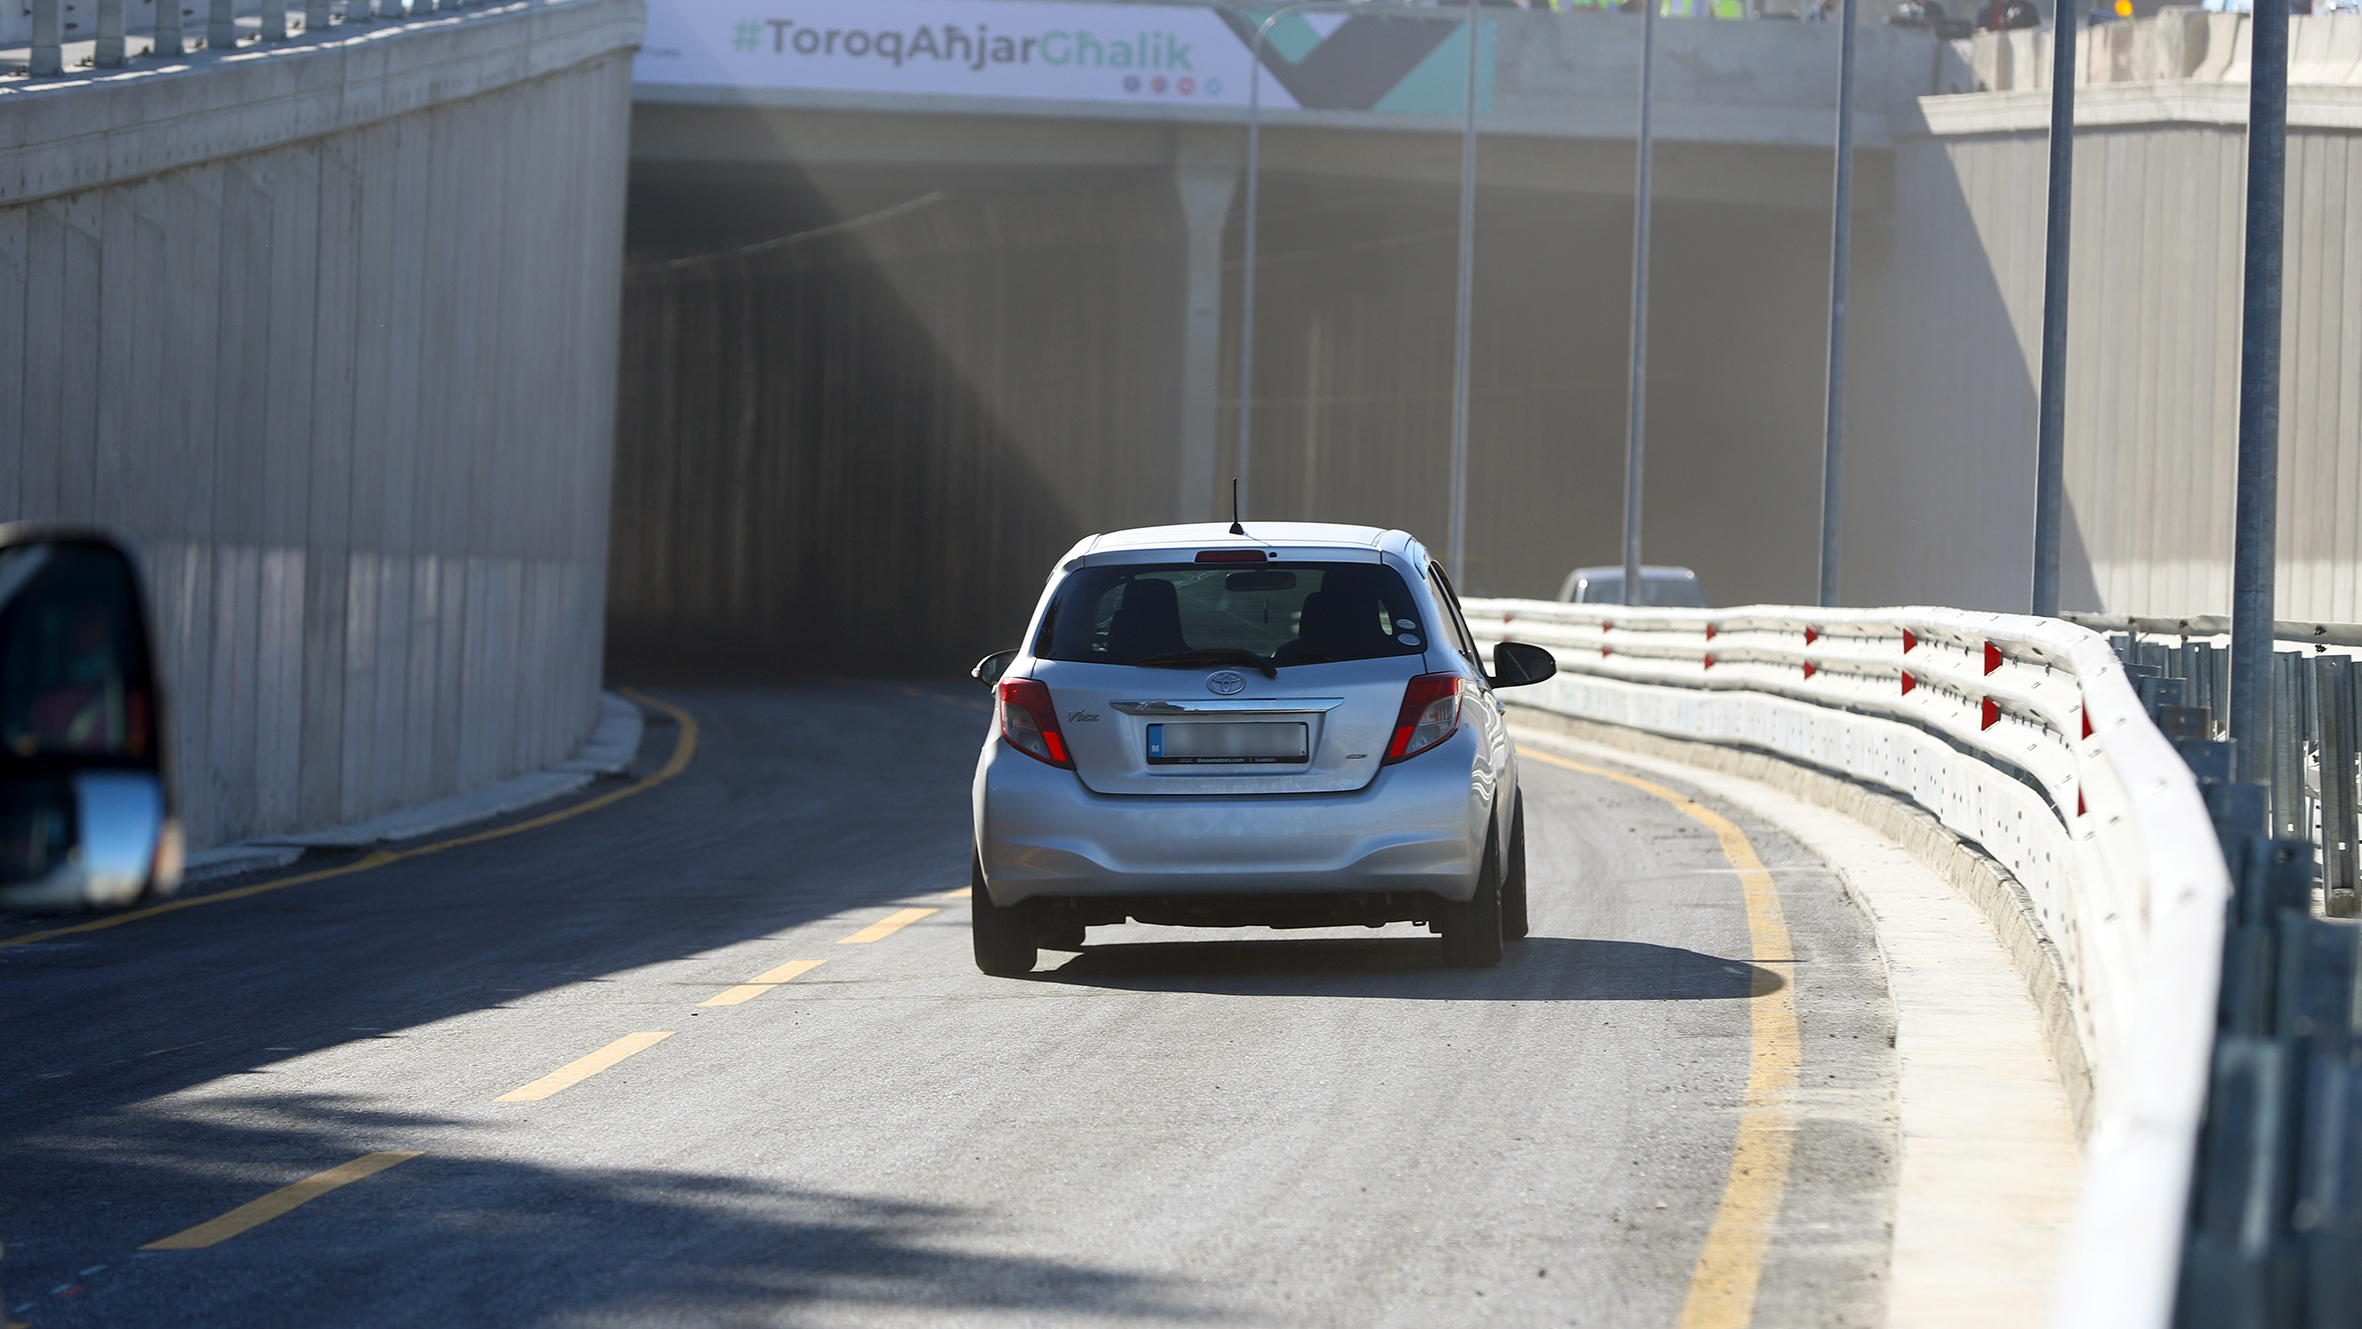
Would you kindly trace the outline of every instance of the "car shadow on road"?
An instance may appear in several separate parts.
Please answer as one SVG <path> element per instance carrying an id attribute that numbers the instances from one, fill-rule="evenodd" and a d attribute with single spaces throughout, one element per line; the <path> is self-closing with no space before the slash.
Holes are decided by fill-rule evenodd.
<path id="1" fill-rule="evenodd" d="M 1630 941 L 1535 936 L 1511 943 L 1500 967 L 1480 970 L 1446 968 L 1437 940 L 1407 937 L 1223 940 L 1094 945 L 1057 968 L 1034 973 L 1035 981 L 1141 991 L 1182 991 L 1234 995 L 1292 995 L 1474 1001 L 1690 1001 L 1741 1000 L 1779 990 L 1786 981 L 1776 972 L 1755 964 L 1657 944 Z"/>

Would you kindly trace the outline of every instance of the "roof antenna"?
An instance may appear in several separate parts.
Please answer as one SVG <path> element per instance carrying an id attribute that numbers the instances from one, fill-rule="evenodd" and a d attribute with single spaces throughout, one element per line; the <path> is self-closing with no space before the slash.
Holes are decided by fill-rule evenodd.
<path id="1" fill-rule="evenodd" d="M 1240 482 L 1238 477 L 1234 476 L 1232 487 L 1233 511 L 1233 519 L 1229 533 L 1243 537 L 1247 534 L 1241 525 L 1240 504 Z"/>

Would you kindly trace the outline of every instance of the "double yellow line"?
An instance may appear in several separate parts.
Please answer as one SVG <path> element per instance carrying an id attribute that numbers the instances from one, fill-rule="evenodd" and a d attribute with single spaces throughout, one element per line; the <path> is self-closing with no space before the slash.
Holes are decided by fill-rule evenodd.
<path id="1" fill-rule="evenodd" d="M 1660 798 L 1711 831 L 1741 883 L 1757 977 L 1749 1005 L 1751 1021 L 1750 1069 L 1736 1145 L 1720 1203 L 1693 1271 L 1679 1323 L 1680 1329 L 1741 1329 L 1748 1326 L 1789 1175 L 1798 1116 L 1796 1093 L 1802 1058 L 1793 987 L 1792 945 L 1774 881 L 1740 827 L 1680 791 L 1624 773 L 1521 747 L 1519 755 L 1617 782 Z"/>

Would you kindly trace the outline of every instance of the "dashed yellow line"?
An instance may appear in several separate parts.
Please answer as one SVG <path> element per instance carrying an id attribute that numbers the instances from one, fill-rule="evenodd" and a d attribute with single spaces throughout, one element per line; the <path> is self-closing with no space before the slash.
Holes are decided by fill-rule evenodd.
<path id="1" fill-rule="evenodd" d="M 824 964 L 825 960 L 797 960 L 781 965 L 745 983 L 734 986 L 700 1003 L 700 1007 L 720 1007 L 741 1004 L 794 979 Z"/>
<path id="2" fill-rule="evenodd" d="M 650 1031 L 630 1034 L 595 1052 L 497 1098 L 496 1102 L 525 1102 L 546 1099 L 671 1037 L 675 1031 Z"/>
<path id="3" fill-rule="evenodd" d="M 420 1155 L 420 1151 L 376 1151 L 271 1192 L 215 1218 L 140 1247 L 147 1251 L 184 1250 L 210 1247 L 289 1212 L 333 1190 L 375 1174 Z"/>
<path id="4" fill-rule="evenodd" d="M 376 850 L 352 864 L 198 896 L 177 899 L 69 925 L 0 940 L 0 950 L 68 935 L 102 930 L 190 908 L 233 900 L 373 870 L 396 862 L 519 834 L 591 812 L 669 781 L 687 767 L 695 751 L 699 734 L 697 722 L 683 709 L 627 689 L 617 689 L 625 697 L 669 714 L 679 726 L 673 753 L 662 768 L 634 784 L 530 820 L 399 851 Z"/>
<path id="5" fill-rule="evenodd" d="M 837 944 L 865 944 L 880 940 L 923 918 L 941 910 L 934 907 L 919 908 L 905 908 L 840 940 Z"/>
<path id="6" fill-rule="evenodd" d="M 1679 1329 L 1741 1329 L 1750 1323 L 1765 1261 L 1784 1197 L 1797 1122 L 1796 1088 L 1802 1059 L 1794 997 L 1791 943 L 1774 880 L 1739 827 L 1685 794 L 1644 779 L 1520 746 L 1520 755 L 1614 781 L 1663 799 L 1713 832 L 1741 883 L 1758 976 L 1749 1006 L 1752 1027 L 1750 1070 L 1737 1141 L 1722 1198 L 1692 1274 Z"/>

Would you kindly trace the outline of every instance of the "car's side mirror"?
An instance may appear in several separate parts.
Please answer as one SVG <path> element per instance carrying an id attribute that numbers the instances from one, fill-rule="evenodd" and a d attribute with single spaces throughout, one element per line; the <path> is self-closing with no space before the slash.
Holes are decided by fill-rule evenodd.
<path id="1" fill-rule="evenodd" d="M 118 540 L 98 530 L 47 523 L 0 524 L 0 908 L 49 910 L 118 906 L 170 892 L 178 885 L 183 848 L 169 790 L 160 697 L 148 620 L 132 557 Z"/>
<path id="2" fill-rule="evenodd" d="M 1012 649 L 993 653 L 981 659 L 971 670 L 971 677 L 988 688 L 995 686 L 1020 652 Z"/>
<path id="3" fill-rule="evenodd" d="M 1493 669 L 1487 679 L 1494 688 L 1522 686 L 1542 682 L 1555 675 L 1557 667 L 1555 658 L 1546 648 L 1505 640 L 1493 648 Z"/>

